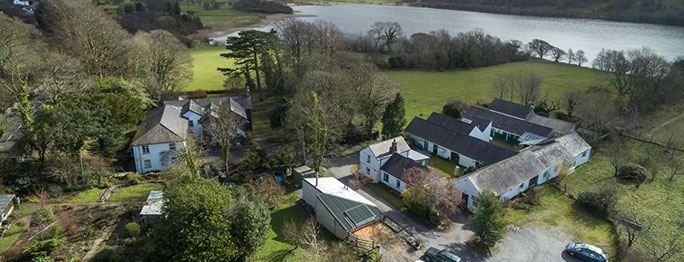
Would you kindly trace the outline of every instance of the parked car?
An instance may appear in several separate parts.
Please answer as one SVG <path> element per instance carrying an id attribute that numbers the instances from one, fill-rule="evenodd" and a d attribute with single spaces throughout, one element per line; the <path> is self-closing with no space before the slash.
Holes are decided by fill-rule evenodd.
<path id="1" fill-rule="evenodd" d="M 439 250 L 435 248 L 431 247 L 425 253 L 424 259 L 428 262 L 460 262 L 461 258 L 458 256 L 444 249 L 443 250 Z"/>
<path id="2" fill-rule="evenodd" d="M 574 256 L 587 261 L 598 262 L 607 262 L 609 261 L 608 257 L 605 252 L 601 249 L 595 246 L 589 244 L 583 243 L 569 243 L 566 247 L 566 251 L 570 256 Z"/>

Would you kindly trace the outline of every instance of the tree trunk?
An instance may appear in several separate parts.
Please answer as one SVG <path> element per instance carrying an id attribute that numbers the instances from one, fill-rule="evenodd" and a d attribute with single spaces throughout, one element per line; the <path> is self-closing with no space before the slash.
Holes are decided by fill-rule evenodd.
<path id="1" fill-rule="evenodd" d="M 254 69 L 256 73 L 257 91 L 258 89 L 259 97 L 259 101 L 264 101 L 262 92 L 260 76 L 259 71 L 260 71 L 259 67 L 258 58 L 258 50 L 254 50 L 254 59 L 255 65 Z"/>

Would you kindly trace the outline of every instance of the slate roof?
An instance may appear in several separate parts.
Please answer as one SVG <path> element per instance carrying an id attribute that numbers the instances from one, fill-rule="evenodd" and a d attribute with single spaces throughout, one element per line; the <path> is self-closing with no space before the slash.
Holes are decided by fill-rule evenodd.
<path id="1" fill-rule="evenodd" d="M 188 111 L 192 111 L 201 115 L 204 113 L 197 113 L 205 111 L 203 110 L 208 110 L 212 109 L 212 104 L 214 111 L 217 106 L 225 101 L 229 101 L 231 104 L 231 110 L 246 119 L 247 119 L 246 111 L 252 109 L 251 99 L 247 96 L 237 96 L 235 97 L 218 97 L 204 98 L 185 100 L 169 100 L 164 102 L 165 105 L 171 105 L 183 108 L 182 114 Z"/>
<path id="2" fill-rule="evenodd" d="M 409 146 L 402 136 L 397 136 L 399 137 L 392 138 L 370 145 L 369 146 L 372 152 L 377 159 L 383 159 L 391 156 L 394 152 L 390 152 L 390 147 L 392 146 L 392 142 L 396 140 L 397 146 L 397 152 L 404 152 L 410 150 Z"/>
<path id="3" fill-rule="evenodd" d="M 533 108 L 512 102 L 495 98 L 488 106 L 489 110 L 495 111 L 516 117 L 522 119 L 527 120 L 528 115 L 533 112 Z"/>
<path id="4" fill-rule="evenodd" d="M 533 123 L 553 129 L 556 133 L 561 134 L 566 134 L 574 130 L 575 126 L 574 124 L 562 120 L 556 119 L 535 115 L 526 121 Z"/>
<path id="5" fill-rule="evenodd" d="M 476 126 L 459 120 L 455 118 L 434 112 L 428 117 L 427 121 L 443 126 L 455 132 L 463 133 L 467 135 L 471 133 L 473 129 L 477 128 Z"/>
<path id="6" fill-rule="evenodd" d="M 167 105 L 147 111 L 145 119 L 141 123 L 131 145 L 157 144 L 162 143 L 184 141 L 187 134 L 188 121 L 180 116 L 180 109 L 176 107 Z"/>
<path id="7" fill-rule="evenodd" d="M 472 119 L 476 117 L 491 120 L 494 128 L 500 129 L 516 135 L 520 136 L 527 132 L 546 137 L 551 137 L 555 135 L 555 133 L 553 129 L 533 123 L 522 120 L 496 112 L 483 109 L 477 107 L 471 106 L 465 113 L 463 116 L 464 119 Z"/>
<path id="8" fill-rule="evenodd" d="M 403 175 L 405 171 L 412 168 L 416 168 L 427 169 L 426 167 L 419 164 L 410 159 L 399 154 L 394 153 L 386 163 L 384 163 L 380 169 L 386 172 L 398 179 L 403 181 L 407 184 L 407 181 L 402 180 Z"/>
<path id="9" fill-rule="evenodd" d="M 366 204 L 330 194 L 322 193 L 316 196 L 342 227 L 343 226 L 346 231 L 350 231 L 353 229 L 382 216 L 384 213 L 376 206 Z"/>
<path id="10" fill-rule="evenodd" d="M 590 148 L 591 148 L 575 131 L 566 135 L 552 138 L 536 145 L 531 146 L 523 150 L 516 155 L 492 165 L 484 167 L 459 179 L 469 179 L 478 191 L 486 189 L 498 195 L 502 194 L 532 178 L 541 174 L 550 167 L 554 167 L 560 163 L 571 164 L 575 162 L 576 156 Z"/>
<path id="11" fill-rule="evenodd" d="M 150 191 L 145 203 L 141 210 L 140 215 L 161 215 L 162 211 L 165 201 L 163 197 L 163 191 Z"/>
<path id="12" fill-rule="evenodd" d="M 514 152 L 495 145 L 470 136 L 465 134 L 455 132 L 450 130 L 445 127 L 423 119 L 415 117 L 407 127 L 405 132 L 419 137 L 475 160 L 491 164 L 495 163 L 517 154 Z"/>
<path id="13" fill-rule="evenodd" d="M 13 194 L 3 194 L 1 195 L 0 196 L 0 212 L 2 212 L 8 206 L 12 204 L 13 204 L 12 201 L 14 199 L 15 195 Z"/>

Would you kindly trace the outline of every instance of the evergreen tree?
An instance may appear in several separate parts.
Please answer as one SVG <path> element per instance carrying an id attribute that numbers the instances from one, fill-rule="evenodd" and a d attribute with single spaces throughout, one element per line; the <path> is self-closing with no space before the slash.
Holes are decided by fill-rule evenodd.
<path id="1" fill-rule="evenodd" d="M 468 220 L 468 225 L 475 233 L 475 235 L 479 237 L 480 242 L 486 244 L 490 247 L 494 245 L 505 236 L 505 228 L 506 224 L 503 218 L 503 207 L 501 203 L 494 193 L 485 190 L 480 193 L 479 200 L 479 205 L 473 211 L 473 215 Z"/>
<path id="2" fill-rule="evenodd" d="M 265 50 L 269 40 L 278 33 L 274 30 L 269 31 L 271 32 L 264 32 L 257 30 L 243 30 L 238 33 L 238 36 L 231 36 L 227 38 L 226 47 L 229 51 L 228 53 L 222 53 L 221 56 L 235 60 L 236 68 L 217 68 L 227 76 L 243 74 L 249 75 L 250 70 L 253 69 L 255 73 L 257 90 L 259 94 L 259 99 L 263 102 L 263 96 L 261 90 L 260 68 L 259 63 L 259 57 Z"/>
<path id="3" fill-rule="evenodd" d="M 381 132 L 383 137 L 385 139 L 401 135 L 403 128 L 406 123 L 405 113 L 404 100 L 400 93 L 397 93 L 393 101 L 388 104 L 385 109 L 382 119 L 383 127 Z"/>

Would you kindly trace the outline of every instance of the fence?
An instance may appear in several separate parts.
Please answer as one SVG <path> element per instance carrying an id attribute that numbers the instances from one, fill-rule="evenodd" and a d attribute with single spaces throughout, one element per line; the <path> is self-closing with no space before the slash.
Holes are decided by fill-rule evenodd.
<path id="1" fill-rule="evenodd" d="M 362 247 L 371 250 L 379 247 L 379 243 L 369 240 L 357 237 L 357 236 L 350 232 L 348 232 L 348 234 L 347 241 L 353 245 L 355 247 Z"/>

